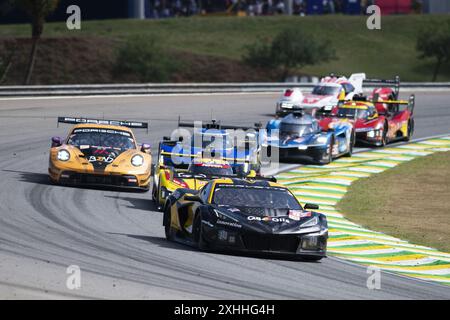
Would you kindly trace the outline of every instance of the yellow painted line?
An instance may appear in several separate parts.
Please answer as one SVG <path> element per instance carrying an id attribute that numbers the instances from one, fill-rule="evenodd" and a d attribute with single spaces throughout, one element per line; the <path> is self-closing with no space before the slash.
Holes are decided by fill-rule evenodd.
<path id="1" fill-rule="evenodd" d="M 336 176 L 334 175 L 342 176 L 360 178 L 365 178 L 370 176 L 371 175 L 370 173 L 360 172 L 353 171 L 355 172 L 350 171 L 338 171 L 331 173 L 330 172 L 330 176 Z"/>
<path id="2" fill-rule="evenodd" d="M 377 250 L 386 249 L 392 249 L 392 247 L 384 245 L 375 245 L 371 244 L 364 247 L 355 247 L 343 248 L 339 248 L 335 251 L 350 252 L 357 252 Z"/>
<path id="3" fill-rule="evenodd" d="M 406 254 L 404 255 L 399 256 L 383 257 L 375 257 L 371 259 L 376 260 L 390 262 L 400 261 L 409 260 L 416 260 L 425 258 L 429 257 L 427 255 L 419 254 Z"/>
<path id="4" fill-rule="evenodd" d="M 309 190 L 296 190 L 292 192 L 298 197 L 309 196 L 317 196 L 321 197 L 337 199 L 340 199 L 345 195 L 343 194 L 329 193 L 321 191 Z"/>
<path id="5" fill-rule="evenodd" d="M 296 188 L 309 189 L 324 190 L 337 191 L 347 192 L 347 187 L 343 186 L 328 186 L 323 184 L 311 183 L 304 183 L 306 184 L 301 184 L 298 186 L 292 186 Z"/>

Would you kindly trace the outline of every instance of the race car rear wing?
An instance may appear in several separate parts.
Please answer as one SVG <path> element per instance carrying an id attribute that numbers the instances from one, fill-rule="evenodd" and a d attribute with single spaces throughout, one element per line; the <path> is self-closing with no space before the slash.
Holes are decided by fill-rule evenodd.
<path id="1" fill-rule="evenodd" d="M 236 129 L 240 129 L 247 130 L 251 129 L 258 130 L 262 127 L 262 123 L 255 123 L 254 126 L 248 126 L 226 125 L 222 124 L 218 121 L 214 119 L 213 118 L 210 122 L 206 122 L 202 121 L 201 124 L 201 128 L 208 129 L 218 129 L 216 130 L 224 129 L 222 130 L 231 129 L 229 130 Z M 178 123 L 178 127 L 188 127 L 192 128 L 197 127 L 195 122 L 182 122 L 180 117 L 179 116 Z"/>
<path id="2" fill-rule="evenodd" d="M 399 109 L 399 106 L 407 106 L 407 108 L 411 113 L 412 114 L 414 110 L 415 104 L 415 96 L 414 94 L 410 95 L 410 96 L 408 100 L 380 100 L 378 95 L 374 95 L 372 99 L 368 99 L 365 97 L 356 97 L 352 100 L 347 100 L 339 102 L 342 103 L 366 101 L 371 102 L 374 104 L 378 104 L 378 103 L 387 105 Z"/>
<path id="3" fill-rule="evenodd" d="M 386 104 L 393 107 L 397 109 L 398 110 L 393 110 L 398 112 L 400 106 L 405 106 L 409 110 L 411 114 L 413 114 L 415 105 L 415 94 L 411 94 L 408 100 L 379 100 L 377 96 L 375 96 L 372 102 L 375 103 L 379 103 Z"/>
<path id="4" fill-rule="evenodd" d="M 88 118 L 65 117 L 58 117 L 57 122 L 59 127 L 59 123 L 74 124 L 90 124 L 107 125 L 120 126 L 137 129 L 148 129 L 148 123 L 146 122 L 129 121 L 115 120 L 96 119 Z"/>
<path id="5" fill-rule="evenodd" d="M 173 170 L 174 176 L 174 178 L 187 179 L 207 180 L 233 178 L 242 178 L 252 180 L 262 180 L 266 181 L 277 182 L 276 178 L 273 176 L 258 176 L 251 177 L 247 176 L 244 174 L 222 175 L 216 175 L 198 174 L 194 174 L 189 172 L 183 171 Z"/>
<path id="6" fill-rule="evenodd" d="M 394 79 L 365 79 L 362 84 L 374 86 L 375 87 L 392 86 L 394 87 L 394 90 L 395 98 L 398 99 L 400 87 L 400 78 L 397 74 Z"/>

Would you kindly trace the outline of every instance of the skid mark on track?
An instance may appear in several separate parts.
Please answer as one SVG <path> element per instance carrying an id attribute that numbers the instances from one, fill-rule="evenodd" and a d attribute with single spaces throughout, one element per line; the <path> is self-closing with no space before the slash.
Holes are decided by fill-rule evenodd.
<path id="1" fill-rule="evenodd" d="M 354 181 L 389 169 L 410 160 L 437 152 L 450 151 L 450 136 L 434 138 L 418 142 L 357 153 L 351 158 L 345 158 L 339 159 L 328 165 L 322 166 L 304 166 L 281 174 L 277 176 L 279 182 L 288 186 L 301 203 L 313 203 L 321 205 L 318 211 L 326 214 L 329 222 L 329 231 L 328 254 L 360 264 L 376 266 L 384 270 L 424 280 L 429 280 L 450 285 L 450 253 L 441 252 L 433 248 L 412 244 L 406 241 L 378 232 L 364 228 L 346 219 L 343 214 L 337 211 L 335 207 L 339 200 L 343 198 L 349 187 Z"/>

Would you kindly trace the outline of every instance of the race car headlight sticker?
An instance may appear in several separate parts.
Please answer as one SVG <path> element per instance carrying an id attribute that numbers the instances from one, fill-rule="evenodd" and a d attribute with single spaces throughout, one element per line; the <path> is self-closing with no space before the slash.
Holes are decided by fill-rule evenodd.
<path id="1" fill-rule="evenodd" d="M 57 155 L 57 159 L 61 161 L 68 161 L 70 158 L 70 153 L 66 150 L 61 150 L 59 151 L 58 151 Z"/>
<path id="2" fill-rule="evenodd" d="M 132 157 L 131 160 L 132 165 L 137 167 L 142 166 L 144 162 L 144 158 L 140 155 L 136 155 Z"/>
<path id="3" fill-rule="evenodd" d="M 316 140 L 317 143 L 319 143 L 323 144 L 327 142 L 328 138 L 326 137 L 321 136 L 320 138 L 319 136 Z"/>
<path id="4" fill-rule="evenodd" d="M 374 137 L 375 136 L 375 132 L 376 131 L 372 130 L 368 132 L 367 131 L 367 136 L 370 137 Z"/>
<path id="5" fill-rule="evenodd" d="M 316 225 L 320 222 L 319 221 L 317 217 L 313 217 L 313 218 L 300 225 L 301 228 L 307 227 L 311 227 Z"/>

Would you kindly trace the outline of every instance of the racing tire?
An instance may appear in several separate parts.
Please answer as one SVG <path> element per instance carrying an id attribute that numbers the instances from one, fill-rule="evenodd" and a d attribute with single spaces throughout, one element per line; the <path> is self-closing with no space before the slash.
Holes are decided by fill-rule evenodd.
<path id="1" fill-rule="evenodd" d="M 414 120 L 412 119 L 411 118 L 408 122 L 408 126 L 407 135 L 404 139 L 404 141 L 410 141 L 412 136 L 414 132 Z"/>
<path id="2" fill-rule="evenodd" d="M 387 137 L 388 127 L 386 122 L 383 128 L 382 139 L 380 147 L 384 147 L 386 146 L 388 141 L 387 142 Z"/>
<path id="3" fill-rule="evenodd" d="M 331 140 L 328 151 L 328 156 L 327 160 L 322 163 L 325 165 L 331 163 L 333 159 L 332 150 L 333 152 L 334 142 L 334 137 L 332 137 Z"/>
<path id="4" fill-rule="evenodd" d="M 352 130 L 351 138 L 349 148 L 348 154 L 347 152 L 344 156 L 347 157 L 351 157 L 353 152 L 353 149 L 355 144 L 356 138 L 356 134 L 354 130 Z"/>
<path id="5" fill-rule="evenodd" d="M 165 236 L 167 240 L 172 241 L 174 240 L 174 233 L 171 227 L 171 222 L 170 203 L 167 203 L 164 210 L 163 223 L 164 221 Z"/>
<path id="6" fill-rule="evenodd" d="M 203 236 L 203 229 L 201 225 L 201 215 L 199 211 L 195 216 L 193 227 L 193 240 L 196 247 L 201 251 L 206 251 L 208 250 L 208 246 Z"/>
<path id="7" fill-rule="evenodd" d="M 316 262 L 320 261 L 323 257 L 324 256 L 300 256 L 300 259 L 307 262 Z"/>
<path id="8" fill-rule="evenodd" d="M 152 191 L 152 199 L 154 202 L 156 206 L 157 206 L 161 205 L 159 203 L 159 189 L 153 182 Z"/>

